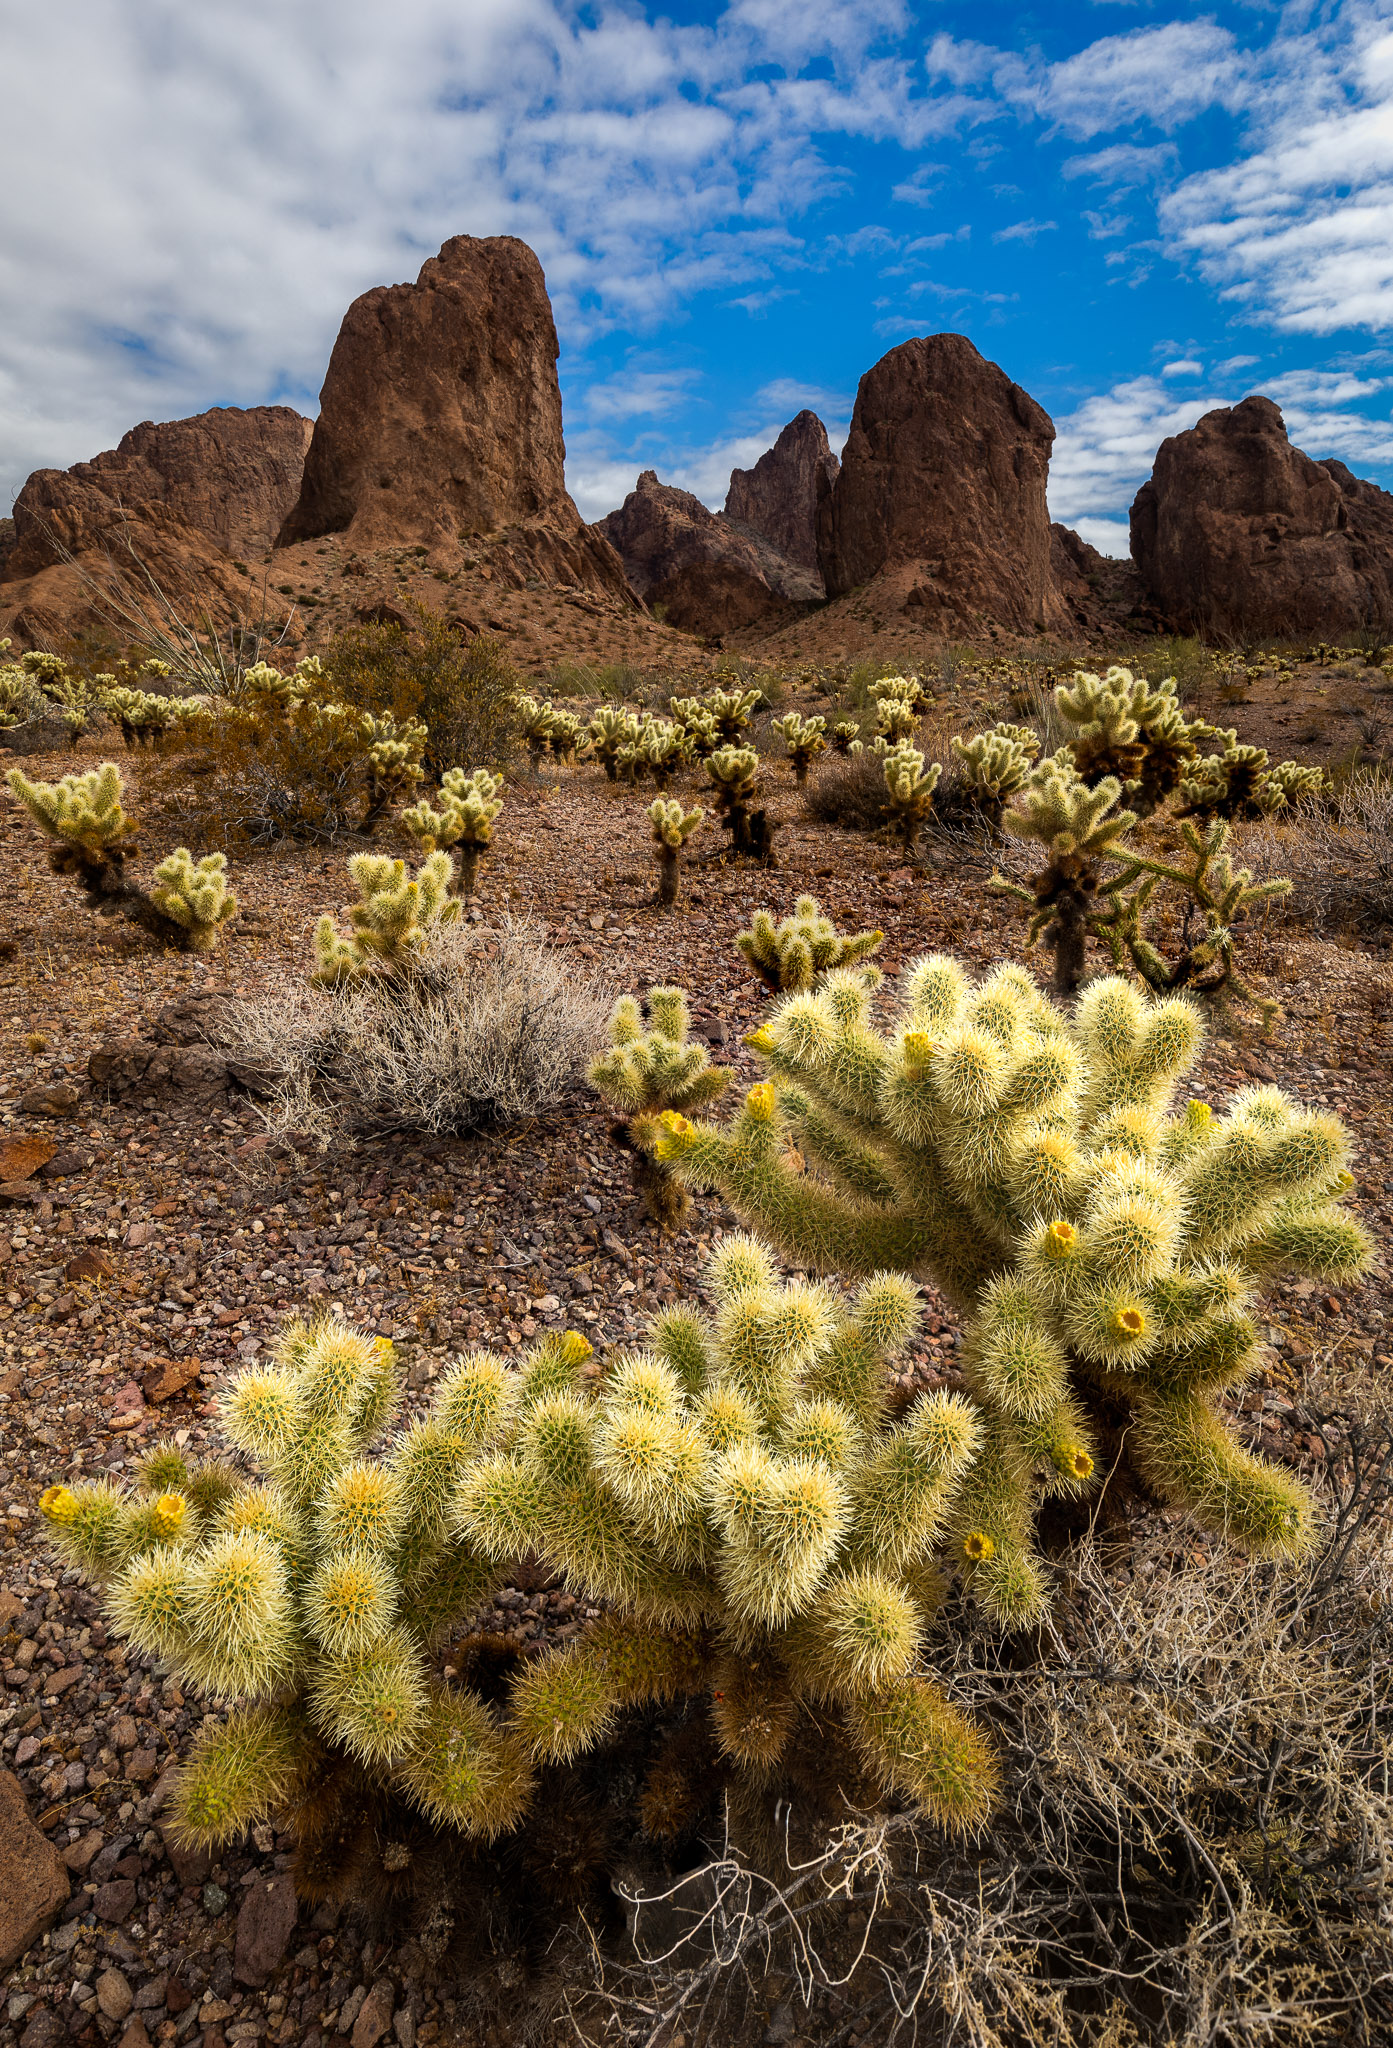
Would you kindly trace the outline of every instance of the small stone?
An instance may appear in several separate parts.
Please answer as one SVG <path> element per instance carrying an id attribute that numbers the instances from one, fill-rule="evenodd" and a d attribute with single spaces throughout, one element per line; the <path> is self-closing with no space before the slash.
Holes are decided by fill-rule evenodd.
<path id="1" fill-rule="evenodd" d="M 376 2048 L 390 2027 L 395 2003 L 395 1991 L 390 1979 L 381 1978 L 373 1986 L 361 2006 L 353 2025 L 352 2036 L 352 2048 Z"/>
<path id="2" fill-rule="evenodd" d="M 120 2038 L 118 2048 L 151 2048 L 150 2037 L 144 2021 L 139 2013 L 135 2013 L 130 2019 Z"/>
<path id="3" fill-rule="evenodd" d="M 238 1982 L 258 1989 L 281 1961 L 295 1927 L 298 1909 L 292 1880 L 288 1874 L 278 1874 L 269 1878 L 258 1878 L 250 1887 L 237 1919 L 234 1972 Z"/>
<path id="4" fill-rule="evenodd" d="M 69 2039 L 68 2030 L 60 2015 L 49 2007 L 42 2007 L 32 2017 L 20 2038 L 20 2048 L 58 2048 Z"/>
<path id="5" fill-rule="evenodd" d="M 158 1768 L 158 1753 L 152 1748 L 137 1748 L 128 1758 L 125 1769 L 127 1779 L 138 1784 L 146 1783 L 156 1776 Z"/>
<path id="6" fill-rule="evenodd" d="M 79 1876 L 84 1876 L 102 1847 L 103 1839 L 100 1829 L 92 1829 L 77 1841 L 69 1844 L 62 1853 L 65 1864 L 69 1871 Z"/>
<path id="7" fill-rule="evenodd" d="M 210 1880 L 203 1885 L 202 1899 L 205 1910 L 213 1917 L 218 1917 L 227 1910 L 228 1902 L 228 1894 L 215 1882 Z"/>
<path id="8" fill-rule="evenodd" d="M 160 1833 L 167 1858 L 181 1887 L 192 1887 L 202 1884 L 209 1878 L 212 1861 L 210 1851 L 205 1848 L 189 1845 L 181 1839 L 174 1828 L 167 1829 L 161 1824 Z"/>
<path id="9" fill-rule="evenodd" d="M 121 1714 L 114 1719 L 110 1726 L 110 1740 L 112 1748 L 120 1753 L 124 1753 L 136 1747 L 139 1739 L 137 1724 L 130 1714 Z"/>
<path id="10" fill-rule="evenodd" d="M 164 2002 L 167 2009 L 171 2014 L 182 2013 L 192 2002 L 192 1992 L 178 1977 L 171 1977 L 166 1986 Z"/>
<path id="11" fill-rule="evenodd" d="M 99 1918 L 116 1923 L 124 1922 L 133 1915 L 137 1901 L 137 1888 L 133 1879 L 123 1878 L 110 1881 L 98 1887 L 92 1905 Z"/>
<path id="12" fill-rule="evenodd" d="M 103 1254 L 89 1251 L 79 1254 L 69 1261 L 64 1269 L 66 1279 L 72 1282 L 105 1280 L 111 1278 L 114 1270 L 110 1262 Z"/>
<path id="13" fill-rule="evenodd" d="M 68 1899 L 71 1884 L 61 1855 L 33 1823 L 20 1784 L 9 1771 L 0 1772 L 0 1970 L 8 1971 L 54 1923 Z"/>
<path id="14" fill-rule="evenodd" d="M 70 1081 L 43 1085 L 28 1091 L 20 1097 L 17 1106 L 22 1113 L 63 1118 L 71 1117 L 75 1114 L 81 1101 L 81 1092 Z"/>
<path id="15" fill-rule="evenodd" d="M 108 1967 L 98 1978 L 95 1986 L 98 2006 L 104 2017 L 116 2022 L 125 2019 L 131 2010 L 133 2002 L 133 1992 L 128 1980 L 120 1970 Z"/>
<path id="16" fill-rule="evenodd" d="M 197 1383 L 201 1369 L 201 1361 L 196 1357 L 181 1362 L 169 1361 L 158 1363 L 145 1374 L 142 1382 L 145 1399 L 157 1404 L 184 1392 Z"/>
<path id="17" fill-rule="evenodd" d="M 11 1183 L 22 1183 L 35 1174 L 56 1155 L 57 1148 L 51 1141 L 35 1136 L 22 1135 L 7 1137 L 0 1141 L 0 1181 Z"/>

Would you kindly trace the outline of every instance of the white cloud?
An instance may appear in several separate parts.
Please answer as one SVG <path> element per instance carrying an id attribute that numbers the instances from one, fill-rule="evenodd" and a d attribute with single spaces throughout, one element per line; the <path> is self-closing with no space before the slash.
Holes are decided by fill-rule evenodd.
<path id="1" fill-rule="evenodd" d="M 1344 372 L 1283 372 L 1256 381 L 1232 379 L 1180 393 L 1155 376 L 1134 377 L 1086 399 L 1074 412 L 1058 419 L 1048 485 L 1051 516 L 1084 531 L 1088 518 L 1117 522 L 1150 472 L 1161 441 L 1192 426 L 1203 414 L 1257 391 L 1281 405 L 1290 439 L 1315 459 L 1337 455 L 1358 472 L 1393 461 L 1393 417 L 1350 410 L 1351 401 L 1393 389 L 1393 380 Z"/>
<path id="2" fill-rule="evenodd" d="M 630 370 L 607 380 L 592 382 L 585 387 L 579 401 L 578 412 L 591 421 L 620 420 L 646 416 L 659 416 L 677 409 L 687 398 L 695 373 L 683 370 L 657 371 Z"/>
<path id="3" fill-rule="evenodd" d="M 1056 230 L 1058 224 L 1051 219 L 1043 222 L 1028 217 L 993 233 L 992 240 L 997 243 L 1016 241 L 1033 242 L 1042 234 Z"/>
<path id="4" fill-rule="evenodd" d="M 1114 145 L 1098 152 L 1066 159 L 1060 170 L 1065 179 L 1086 178 L 1096 184 L 1106 184 L 1119 189 L 1150 182 L 1167 172 L 1176 160 L 1178 153 L 1174 144 L 1166 143 L 1147 146 L 1124 144 Z"/>
<path id="5" fill-rule="evenodd" d="M 143 416 L 172 417 L 219 402 L 291 401 L 310 411 L 344 306 L 366 287 L 410 278 L 450 233 L 518 233 L 540 253 L 566 343 L 621 325 L 639 330 L 703 290 L 719 290 L 758 310 L 777 291 L 780 268 L 807 260 L 790 222 L 843 174 L 820 153 L 823 138 L 856 135 L 912 148 L 975 113 L 949 92 L 933 98 L 900 57 L 876 55 L 877 39 L 905 31 L 901 0 L 831 0 L 794 12 L 772 0 L 733 0 L 711 25 L 677 25 L 616 4 L 583 11 L 559 0 L 322 0 L 69 0 L 69 5 L 6 11 L 6 185 L 0 247 L 0 506 L 32 467 L 87 458 Z"/>
<path id="6" fill-rule="evenodd" d="M 1165 378 L 1203 374 L 1204 367 L 1203 363 L 1192 358 L 1183 358 L 1163 364 L 1161 375 Z"/>
<path id="7" fill-rule="evenodd" d="M 1125 561 L 1130 555 L 1130 531 L 1127 522 L 1084 516 L 1073 522 L 1074 530 L 1101 554 Z"/>
<path id="8" fill-rule="evenodd" d="M 1145 121 L 1162 129 L 1171 129 L 1216 104 L 1231 108 L 1243 104 L 1248 71 L 1231 34 L 1211 21 L 1169 23 L 1098 40 L 1074 56 L 1052 66 L 1033 96 L 1039 112 L 1070 134 L 1086 137 Z"/>
<path id="9" fill-rule="evenodd" d="M 1287 330 L 1321 334 L 1348 327 L 1383 328 L 1393 323 L 1393 34 L 1380 29 L 1373 11 L 1350 9 L 1354 32 L 1323 39 L 1314 33 L 1279 41 L 1269 55 L 1270 77 L 1257 111 L 1256 148 L 1232 165 L 1186 178 L 1161 204 L 1160 219 L 1175 253 L 1196 259 L 1202 275 L 1235 300 Z"/>

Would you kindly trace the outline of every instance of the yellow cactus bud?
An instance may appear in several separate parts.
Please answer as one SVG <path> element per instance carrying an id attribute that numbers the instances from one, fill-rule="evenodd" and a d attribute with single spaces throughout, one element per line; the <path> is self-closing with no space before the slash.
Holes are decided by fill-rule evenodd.
<path id="1" fill-rule="evenodd" d="M 690 1134 L 693 1128 L 689 1120 L 676 1111 L 669 1110 L 663 1112 L 658 1119 L 659 1124 L 666 1133 L 675 1138 L 683 1138 Z"/>
<path id="2" fill-rule="evenodd" d="M 1048 1256 L 1057 1259 L 1071 1256 L 1077 1245 L 1078 1233 L 1074 1225 L 1063 1219 L 1056 1219 L 1049 1224 L 1046 1232 L 1045 1249 Z"/>
<path id="3" fill-rule="evenodd" d="M 39 1508 L 46 1519 L 60 1525 L 70 1524 L 78 1518 L 79 1506 L 76 1495 L 64 1485 L 53 1485 L 46 1489 L 40 1497 Z"/>
<path id="4" fill-rule="evenodd" d="M 1084 1480 L 1090 1477 L 1094 1469 L 1094 1461 L 1089 1453 L 1079 1445 L 1065 1452 L 1065 1464 L 1069 1472 L 1076 1478 Z"/>
<path id="5" fill-rule="evenodd" d="M 995 1555 L 996 1546 L 992 1538 L 983 1531 L 971 1531 L 963 1542 L 963 1554 L 970 1562 L 985 1562 Z"/>
<path id="6" fill-rule="evenodd" d="M 1147 1321 L 1143 1310 L 1137 1304 L 1129 1304 L 1116 1310 L 1111 1319 L 1111 1329 L 1116 1336 L 1130 1341 L 1139 1339 L 1146 1333 Z"/>
<path id="7" fill-rule="evenodd" d="M 748 1092 L 746 1098 L 746 1108 L 751 1117 L 758 1121 L 764 1122 L 771 1121 L 774 1113 L 776 1097 L 773 1084 L 768 1082 L 755 1084 Z"/>
<path id="8" fill-rule="evenodd" d="M 934 1042 L 926 1032 L 916 1030 L 907 1033 L 903 1042 L 906 1064 L 913 1069 L 919 1070 L 927 1066 L 935 1050 Z"/>
<path id="9" fill-rule="evenodd" d="M 562 1337 L 558 1349 L 561 1362 L 569 1366 L 578 1366 L 593 1355 L 593 1347 L 583 1334 L 574 1330 L 567 1330 Z"/>
<path id="10" fill-rule="evenodd" d="M 763 1054 L 768 1054 L 775 1049 L 775 1041 L 772 1035 L 763 1025 L 744 1036 L 743 1043 L 749 1048 Z"/>
<path id="11" fill-rule="evenodd" d="M 175 1492 L 166 1492 L 157 1497 L 151 1511 L 151 1526 L 156 1536 L 168 1538 L 175 1536 L 181 1528 L 187 1515 L 188 1503 L 182 1494 Z"/>
<path id="12" fill-rule="evenodd" d="M 1186 1105 L 1186 1121 L 1192 1130 L 1197 1131 L 1205 1129 L 1213 1120 L 1213 1112 L 1209 1104 L 1192 1098 Z"/>

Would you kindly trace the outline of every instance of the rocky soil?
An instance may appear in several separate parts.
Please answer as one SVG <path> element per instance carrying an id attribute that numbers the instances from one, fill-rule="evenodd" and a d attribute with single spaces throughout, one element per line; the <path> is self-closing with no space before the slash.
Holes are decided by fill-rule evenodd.
<path id="1" fill-rule="evenodd" d="M 243 912 L 212 962 L 155 952 L 128 927 L 98 923 L 48 869 L 29 822 L 8 806 L 0 830 L 6 987 L 0 1014 L 0 1756 L 33 1822 L 8 1828 L 0 1860 L 0 1943 L 15 1943 L 0 2043 L 296 2044 L 515 2040 L 411 1944 L 386 1952 L 328 1909 L 296 1911 L 284 1842 L 263 1831 L 215 1861 L 180 1853 L 160 1825 L 169 1772 L 208 1708 L 104 1631 L 94 1598 L 44 1550 L 35 1500 L 53 1478 L 127 1470 L 142 1448 L 166 1433 L 198 1449 L 214 1440 L 217 1391 L 242 1361 L 264 1354 L 284 1316 L 326 1299 L 399 1345 L 416 1400 L 459 1348 L 484 1344 L 516 1354 L 543 1328 L 580 1327 L 599 1349 L 632 1343 L 658 1304 L 699 1293 L 702 1260 L 730 1219 L 715 1201 L 699 1198 L 689 1227 L 664 1240 L 643 1217 L 601 1107 L 583 1090 L 543 1121 L 469 1140 L 365 1139 L 356 1151 L 320 1158 L 269 1142 L 253 1101 L 198 1039 L 221 990 L 257 993 L 304 972 L 314 919 L 345 896 L 344 849 L 284 849 L 233 860 Z M 644 793 L 609 787 L 596 767 L 512 780 L 477 914 L 508 908 L 534 918 L 581 973 L 620 991 L 674 978 L 691 989 L 716 1055 L 751 1078 L 742 1040 L 764 1003 L 732 940 L 757 905 L 784 912 L 809 888 L 842 926 L 883 928 L 887 977 L 925 949 L 946 946 L 979 967 L 1020 951 L 1016 915 L 984 894 L 985 869 L 938 851 L 927 866 L 809 819 L 785 766 L 770 765 L 779 865 L 771 872 L 708 855 L 686 868 L 686 902 L 672 915 L 655 907 Z M 1277 927 L 1252 937 L 1246 959 L 1288 1012 L 1266 1043 L 1213 1038 L 1194 1086 L 1216 1101 L 1256 1076 L 1341 1111 L 1356 1135 L 1358 1200 L 1368 1223 L 1386 1237 L 1393 1198 L 1393 1095 L 1388 1082 L 1393 1016 L 1386 953 L 1347 949 Z M 1309 1473 L 1326 1450 L 1307 1420 L 1333 1359 L 1356 1356 L 1393 1369 L 1388 1272 L 1383 1268 L 1359 1290 L 1282 1287 L 1267 1305 L 1270 1370 L 1240 1397 L 1251 1441 Z M 564 1638 L 583 1618 L 563 1589 L 503 1592 L 486 1624 L 518 1644 Z M 933 1296 L 905 1385 L 953 1384 L 958 1331 Z M 961 686 L 964 730 L 1006 709 L 1000 682 Z M 143 860 L 154 860 L 188 830 L 164 818 L 152 779 Z M 103 757 L 96 738 L 77 753 L 30 761 L 29 773 L 54 776 Z M 136 808 L 151 765 L 122 757 Z"/>

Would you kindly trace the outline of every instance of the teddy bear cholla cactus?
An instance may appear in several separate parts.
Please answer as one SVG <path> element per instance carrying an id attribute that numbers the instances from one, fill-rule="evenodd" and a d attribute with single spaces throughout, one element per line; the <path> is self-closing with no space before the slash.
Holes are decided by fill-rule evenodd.
<path id="1" fill-rule="evenodd" d="M 626 995 L 617 1000 L 609 1020 L 610 1048 L 589 1067 L 590 1082 L 620 1121 L 612 1135 L 632 1153 L 635 1183 L 653 1219 L 666 1229 L 675 1229 L 691 1209 L 684 1187 L 655 1159 L 652 1148 L 657 1135 L 656 1118 L 665 1110 L 687 1111 L 708 1104 L 728 1086 L 729 1070 L 712 1067 L 706 1045 L 690 1038 L 691 1018 L 682 989 L 658 986 L 648 990 L 648 1025 L 637 999 Z"/>
<path id="2" fill-rule="evenodd" d="M 461 865 L 460 887 L 463 896 L 474 894 L 479 859 L 492 848 L 494 826 L 502 810 L 503 779 L 482 768 L 469 773 L 456 767 L 444 773 L 439 794 L 440 810 L 436 811 L 427 798 L 402 813 L 399 821 L 428 855 L 450 849 L 457 849 Z"/>
<path id="3" fill-rule="evenodd" d="M 915 1326 L 915 1291 L 893 1274 L 870 1278 L 847 1307 L 823 1287 L 780 1287 L 760 1246 L 735 1237 L 713 1262 L 714 1322 L 678 1308 L 654 1322 L 651 1349 L 618 1360 L 596 1390 L 581 1375 L 591 1347 L 570 1333 L 539 1344 L 518 1369 L 477 1353 L 443 1375 L 428 1415 L 400 1430 L 380 1459 L 367 1455 L 393 1419 L 400 1392 L 391 1350 L 336 1322 L 288 1330 L 271 1365 L 241 1372 L 223 1398 L 226 1431 L 265 1477 L 221 1465 L 191 1466 L 172 1444 L 147 1457 L 132 1495 L 103 1480 L 47 1490 L 40 1505 L 62 1556 L 100 1583 L 115 1627 L 235 1711 L 206 1723 L 177 1779 L 171 1813 L 185 1839 L 215 1847 L 269 1814 L 291 1828 L 302 1861 L 319 1853 L 345 1803 L 380 1785 L 438 1825 L 488 1840 L 523 1821 L 539 1764 L 564 1763 L 606 1736 L 623 1707 L 708 1693 L 718 1744 L 732 1770 L 764 1779 L 796 1733 L 803 1703 L 839 1712 L 870 1776 L 952 1826 L 980 1820 L 996 1783 L 990 1750 L 919 1671 L 919 1646 L 936 1594 L 931 1557 L 980 1427 L 966 1401 L 935 1393 L 892 1424 L 883 1399 L 887 1363 Z M 429 1649 L 531 1550 L 608 1613 L 575 1642 L 527 1663 L 498 1714 L 478 1694 L 435 1677 Z"/>
<path id="4" fill-rule="evenodd" d="M 827 749 L 826 718 L 820 715 L 805 720 L 797 712 L 789 712 L 783 719 L 774 721 L 771 728 L 786 744 L 793 767 L 796 783 L 801 786 L 806 784 L 809 768 L 815 758 Z"/>
<path id="5" fill-rule="evenodd" d="M 955 762 L 978 811 L 994 827 L 1000 827 L 1005 801 L 1022 786 L 1039 751 L 1040 741 L 1031 729 L 1008 723 L 1001 723 L 967 740 L 955 735 L 950 743 Z"/>
<path id="6" fill-rule="evenodd" d="M 1008 834 L 1037 842 L 1047 851 L 1047 863 L 1027 887 L 998 875 L 990 886 L 1028 904 L 1033 911 L 1026 944 L 1043 937 L 1054 953 L 1054 987 L 1059 994 L 1073 994 L 1084 976 L 1087 936 L 1096 912 L 1105 862 L 1127 858 L 1126 838 L 1137 822 L 1136 813 L 1114 811 L 1122 790 L 1116 777 L 1106 777 L 1091 788 L 1077 775 L 1070 750 L 1062 748 L 1036 765 L 1025 778 L 1003 820 Z"/>
<path id="7" fill-rule="evenodd" d="M 510 1823 L 531 1785 L 527 1761 L 469 1697 L 452 1697 L 431 1678 L 426 1648 L 440 1628 L 487 1593 L 496 1571 L 446 1526 L 449 1491 L 470 1456 L 469 1419 L 438 1398 L 434 1418 L 405 1427 L 377 1462 L 366 1455 L 396 1416 L 401 1390 L 391 1347 L 332 1320 L 316 1328 L 292 1324 L 268 1367 L 252 1367 L 233 1380 L 222 1402 L 226 1433 L 262 1469 L 262 1479 L 223 1463 L 193 1464 L 172 1444 L 160 1446 L 142 1463 L 137 1491 L 125 1494 L 105 1480 L 48 1489 L 40 1504 L 60 1552 L 103 1587 L 112 1621 L 139 1648 L 159 1656 L 214 1698 L 240 1703 L 224 1725 L 207 1723 L 179 1777 L 172 1809 L 187 1839 L 215 1846 L 270 1812 L 302 1823 L 314 1811 L 316 1783 L 347 1758 L 357 1768 L 357 1790 L 386 1777 L 409 1803 L 427 1812 L 452 1803 L 462 1774 L 490 1788 L 473 1802 L 474 1826 L 487 1835 Z"/>
<path id="8" fill-rule="evenodd" d="M 934 794 L 942 772 L 941 763 L 926 765 L 924 755 L 904 739 L 884 754 L 883 772 L 889 812 L 893 825 L 909 852 L 913 851 L 922 827 L 932 812 Z"/>
<path id="9" fill-rule="evenodd" d="M 1257 1284 L 1279 1270 L 1347 1282 L 1368 1262 L 1370 1240 L 1346 1208 L 1348 1139 L 1334 1115 L 1303 1110 L 1274 1087 L 1243 1090 L 1223 1117 L 1174 1097 L 1203 1040 L 1199 1011 L 1181 997 L 1153 1002 L 1119 979 L 1091 983 L 1067 1019 L 1021 970 L 1003 967 L 974 989 L 953 960 L 930 955 L 903 977 L 903 1011 L 884 1032 L 873 1023 L 870 992 L 857 972 L 833 973 L 819 990 L 785 999 L 750 1042 L 769 1063 L 775 1081 L 755 1087 L 728 1129 L 665 1116 L 656 1152 L 691 1185 L 717 1187 L 743 1218 L 804 1269 L 864 1272 L 887 1268 L 928 1274 L 965 1320 L 964 1371 L 986 1421 L 983 1442 L 963 1486 L 956 1542 L 986 1601 L 1007 1624 L 1039 1614 L 1044 1580 L 1032 1546 L 1032 1520 L 1042 1494 L 1079 1492 L 1097 1472 L 1100 1402 L 1131 1408 L 1124 1448 L 1156 1491 L 1210 1527 L 1260 1550 L 1296 1550 L 1310 1531 L 1311 1502 L 1297 1481 L 1244 1450 L 1218 1407 L 1219 1397 L 1251 1375 L 1261 1354 L 1251 1305 Z"/>
<path id="10" fill-rule="evenodd" d="M 363 853 L 349 859 L 349 873 L 359 891 L 360 901 L 349 909 L 351 932 L 343 935 L 328 912 L 320 919 L 313 935 L 318 966 L 312 980 L 319 986 L 336 987 L 370 974 L 396 978 L 409 970 L 425 950 L 429 929 L 458 920 L 462 910 L 461 900 L 452 894 L 453 866 L 447 853 L 438 850 L 427 857 L 414 877 L 409 877 L 403 860 Z"/>
<path id="11" fill-rule="evenodd" d="M 687 812 L 677 799 L 659 797 L 650 805 L 647 814 L 660 861 L 659 903 L 670 907 L 677 902 L 679 887 L 679 859 L 687 841 L 700 827 L 705 817 L 705 810 L 699 805 Z"/>
<path id="12" fill-rule="evenodd" d="M 805 989 L 834 968 L 845 967 L 867 957 L 883 943 L 884 934 L 878 930 L 849 934 L 839 933 L 833 921 L 824 914 L 816 898 L 807 894 L 797 897 L 792 915 L 775 924 L 772 914 L 764 910 L 756 911 L 750 930 L 737 934 L 737 949 L 769 988 L 781 992 Z"/>
<path id="13" fill-rule="evenodd" d="M 50 842 L 49 863 L 54 872 L 75 878 L 89 908 L 127 917 L 164 943 L 195 952 L 211 951 L 223 926 L 237 913 L 237 898 L 227 885 L 225 855 L 214 852 L 195 862 L 188 849 L 179 848 L 157 867 L 148 893 L 126 878 L 125 861 L 133 846 L 131 823 L 124 810 L 122 778 L 114 762 L 83 774 L 64 777 L 56 784 L 30 782 L 18 768 L 8 773 L 8 785 Z"/>

